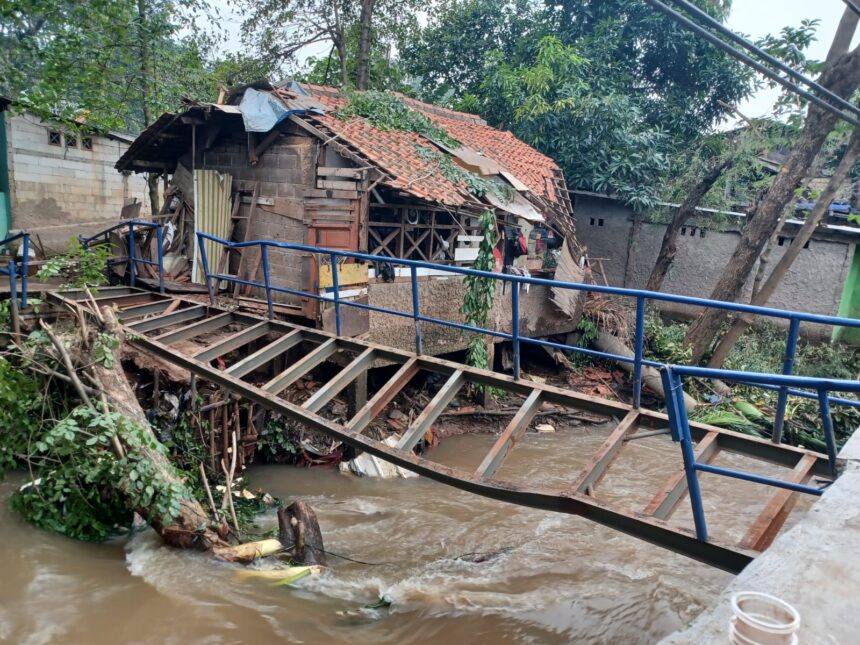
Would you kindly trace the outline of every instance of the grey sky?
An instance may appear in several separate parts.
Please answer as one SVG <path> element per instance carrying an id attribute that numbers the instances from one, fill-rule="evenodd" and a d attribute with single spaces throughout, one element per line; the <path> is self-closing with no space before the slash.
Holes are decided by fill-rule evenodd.
<path id="1" fill-rule="evenodd" d="M 820 19 L 816 40 L 807 52 L 809 56 L 820 60 L 824 58 L 845 6 L 841 0 L 734 0 L 728 23 L 728 27 L 755 40 L 770 33 L 776 34 L 785 26 L 799 26 L 803 18 Z M 755 117 L 769 114 L 779 93 L 778 89 L 765 89 L 739 107 L 747 116 Z M 223 49 L 237 50 L 242 48 L 239 36 L 241 18 L 234 10 L 233 3 L 221 0 L 228 39 Z M 328 50 L 327 45 L 317 45 L 312 48 L 305 48 L 304 55 L 324 55 Z"/>

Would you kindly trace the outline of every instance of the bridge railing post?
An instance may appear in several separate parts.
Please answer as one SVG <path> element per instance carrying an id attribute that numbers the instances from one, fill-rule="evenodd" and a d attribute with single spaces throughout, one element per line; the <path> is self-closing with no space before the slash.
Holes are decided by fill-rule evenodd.
<path id="1" fill-rule="evenodd" d="M 23 254 L 22 260 L 21 285 L 21 310 L 27 308 L 28 288 L 29 260 L 29 249 L 30 237 L 28 232 L 23 234 L 22 250 Z"/>
<path id="2" fill-rule="evenodd" d="M 265 290 L 266 294 L 268 318 L 271 320 L 274 319 L 273 300 L 271 284 L 269 260 L 268 255 L 268 245 L 261 243 L 261 259 L 263 270 Z"/>
<path id="3" fill-rule="evenodd" d="M 786 375 L 792 374 L 796 351 L 799 338 L 800 320 L 797 318 L 791 318 L 784 360 L 782 373 Z M 772 438 L 773 443 L 781 443 L 784 426 L 785 414 L 787 406 L 788 390 L 787 386 L 779 386 L 778 395 Z"/>
<path id="4" fill-rule="evenodd" d="M 330 256 L 332 271 L 333 298 L 335 310 L 336 322 L 336 334 L 341 337 L 342 331 L 341 312 L 340 305 L 339 282 L 337 264 L 337 257 L 333 252 Z"/>
<path id="5" fill-rule="evenodd" d="M 684 468 L 697 538 L 705 543 L 708 539 L 708 534 L 703 503 L 698 477 L 695 454 L 685 405 L 682 376 L 674 372 L 670 366 L 664 366 L 661 370 L 661 377 L 666 398 L 671 433 L 681 444 Z"/>
<path id="6" fill-rule="evenodd" d="M 164 294 L 165 290 L 164 283 L 164 268 L 163 245 L 163 233 L 161 224 L 155 224 L 156 234 L 156 238 L 158 249 L 157 257 L 159 280 L 159 293 Z"/>
<path id="7" fill-rule="evenodd" d="M 417 269 L 415 265 L 410 265 L 411 288 L 412 294 L 412 315 L 415 327 L 415 340 L 416 354 L 421 355 L 423 352 L 423 346 L 422 329 L 420 317 L 420 298 L 418 282 Z"/>
<path id="8" fill-rule="evenodd" d="M 134 224 L 130 222 L 129 227 L 129 259 L 130 281 L 130 287 L 136 287 L 136 258 Z"/>
<path id="9" fill-rule="evenodd" d="M 633 378 L 634 382 L 633 403 L 633 407 L 637 409 L 640 408 L 641 402 L 642 380 L 642 364 L 644 349 L 644 327 L 645 321 L 646 299 L 644 296 L 637 296 L 636 303 L 636 321 L 634 345 L 634 371 Z"/>
<path id="10" fill-rule="evenodd" d="M 837 449 L 830 406 L 830 402 L 827 390 L 822 388 L 818 390 L 818 397 L 825 441 L 829 462 L 830 473 L 834 478 L 837 474 L 836 464 L 837 454 Z"/>
<path id="11" fill-rule="evenodd" d="M 13 302 L 17 301 L 18 297 L 17 288 L 17 264 L 14 259 L 8 262 L 8 271 L 10 286 L 10 301 Z"/>
<path id="12" fill-rule="evenodd" d="M 204 273 L 204 282 L 206 286 L 210 301 L 210 305 L 214 306 L 216 303 L 215 293 L 210 272 L 206 250 L 203 237 L 198 232 L 198 246 L 202 268 Z"/>
<path id="13" fill-rule="evenodd" d="M 513 376 L 516 381 L 520 379 L 521 365 L 520 318 L 519 282 L 511 281 L 511 305 L 512 327 L 511 335 L 513 355 Z M 488 369 L 492 369 L 491 365 Z"/>

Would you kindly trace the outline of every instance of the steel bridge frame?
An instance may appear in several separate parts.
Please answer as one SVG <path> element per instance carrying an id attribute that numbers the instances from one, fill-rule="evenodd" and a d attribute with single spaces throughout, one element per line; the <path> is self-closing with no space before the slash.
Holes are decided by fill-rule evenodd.
<path id="1" fill-rule="evenodd" d="M 123 287 L 101 289 L 95 298 L 98 305 L 115 305 L 132 345 L 247 399 L 354 447 L 439 482 L 490 498 L 539 509 L 575 514 L 728 571 L 738 572 L 773 540 L 792 508 L 798 490 L 820 494 L 819 488 L 785 486 L 776 492 L 739 545 L 726 545 L 710 539 L 696 522 L 697 533 L 671 524 L 667 521 L 689 489 L 694 509 L 701 501 L 695 467 L 691 470 L 687 453 L 704 468 L 721 450 L 744 454 L 792 469 L 792 478 L 831 477 L 831 466 L 824 455 L 693 422 L 679 426 L 680 418 L 670 405 L 669 416 L 636 407 L 456 363 L 356 339 L 342 338 L 330 332 Z M 601 413 L 621 420 L 581 474 L 565 489 L 538 488 L 495 478 L 496 472 L 521 439 L 543 401 Z M 416 443 L 467 381 L 523 395 L 523 403 L 474 473 L 454 469 L 423 458 L 413 452 Z M 644 510 L 628 511 L 594 498 L 594 490 L 629 440 L 667 432 L 681 436 L 685 467 L 669 476 Z M 420 370 L 436 373 L 446 382 L 393 448 L 361 434 Z M 398 364 L 398 370 L 347 423 L 337 423 L 319 415 L 320 410 L 361 373 L 380 362 Z M 341 350 L 351 351 L 356 357 L 301 405 L 279 396 L 287 387 Z M 314 347 L 261 387 L 244 378 L 304 341 Z M 238 325 L 243 327 L 188 357 L 170 345 Z M 82 290 L 48 294 L 49 301 L 71 305 L 87 297 Z M 216 369 L 211 362 L 232 352 L 245 355 L 227 369 Z M 252 343 L 266 343 L 254 351 Z M 837 388 L 842 382 L 829 382 Z"/>

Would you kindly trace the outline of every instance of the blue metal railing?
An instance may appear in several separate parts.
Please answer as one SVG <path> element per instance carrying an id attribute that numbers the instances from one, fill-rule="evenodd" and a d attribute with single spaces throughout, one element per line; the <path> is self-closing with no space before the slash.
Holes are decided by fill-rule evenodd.
<path id="1" fill-rule="evenodd" d="M 697 462 L 684 401 L 683 376 L 724 380 L 756 386 L 768 385 L 786 389 L 807 388 L 815 390 L 819 404 L 831 477 L 835 478 L 837 449 L 831 414 L 829 391 L 860 393 L 860 381 L 815 378 L 733 371 L 688 366 L 666 365 L 660 370 L 666 397 L 671 436 L 674 441 L 680 442 L 687 485 L 689 492 L 695 528 L 698 540 L 707 541 L 708 533 L 698 473 L 705 472 L 813 495 L 822 495 L 822 489 L 800 483 L 776 479 L 742 471 Z"/>
<path id="2" fill-rule="evenodd" d="M 136 286 L 137 272 L 137 265 L 142 264 L 158 267 L 159 285 L 159 292 L 164 293 L 163 241 L 162 227 L 159 223 L 137 220 L 128 220 L 112 226 L 93 235 L 88 237 L 79 236 L 79 242 L 84 248 L 88 248 L 93 241 L 100 239 L 100 243 L 109 244 L 109 234 L 116 230 L 128 228 L 128 258 L 109 260 L 107 264 L 108 274 L 112 266 L 128 262 L 129 268 L 129 283 L 132 287 Z M 155 229 L 158 250 L 157 261 L 143 259 L 136 256 L 135 227 Z"/>
<path id="3" fill-rule="evenodd" d="M 19 270 L 18 263 L 13 259 L 9 261 L 7 267 L 0 267 L 0 275 L 6 275 L 9 277 L 10 289 L 10 296 L 12 300 L 18 299 L 18 293 L 17 284 L 19 274 L 21 279 L 21 291 L 20 308 L 23 309 L 27 307 L 28 289 L 29 263 L 29 248 L 30 236 L 28 232 L 24 231 L 0 241 L 0 248 L 3 248 L 15 241 L 22 240 L 21 265 Z"/>
<path id="4" fill-rule="evenodd" d="M 514 379 L 520 378 L 520 351 L 523 343 L 575 352 L 595 357 L 633 364 L 633 405 L 640 408 L 643 365 L 661 369 L 661 363 L 644 358 L 644 326 L 647 301 L 660 301 L 760 315 L 789 321 L 789 330 L 783 369 L 784 374 L 791 374 L 797 347 L 801 322 L 851 327 L 860 327 L 860 320 L 831 316 L 788 311 L 739 303 L 731 303 L 681 295 L 495 273 L 414 260 L 378 256 L 362 253 L 266 240 L 257 240 L 240 243 L 231 242 L 198 231 L 198 245 L 210 298 L 214 298 L 214 285 L 222 280 L 265 289 L 269 316 L 273 317 L 273 293 L 284 293 L 334 303 L 337 334 L 341 334 L 341 306 L 348 306 L 413 319 L 415 323 L 416 351 L 420 354 L 422 350 L 422 323 L 432 323 L 512 341 L 514 356 Z M 625 356 L 524 336 L 520 333 L 520 285 L 536 285 L 565 289 L 610 294 L 634 298 L 636 302 L 636 323 L 633 357 Z M 421 313 L 418 292 L 417 271 L 420 267 L 457 275 L 483 277 L 511 284 L 512 331 L 508 333 L 426 316 Z M 348 258 L 370 262 L 404 266 L 410 269 L 412 288 L 412 312 L 404 312 L 341 299 L 339 289 L 337 258 Z M 328 256 L 332 267 L 333 292 L 332 297 L 273 285 L 271 280 L 268 257 L 268 248 L 275 248 Z M 203 241 L 210 240 L 231 248 L 260 246 L 264 281 L 260 283 L 227 275 L 211 273 Z M 785 384 L 759 383 L 759 387 L 779 391 L 773 437 L 774 442 L 780 442 L 788 395 L 816 399 L 818 394 Z M 860 400 L 828 397 L 828 402 L 860 407 Z"/>

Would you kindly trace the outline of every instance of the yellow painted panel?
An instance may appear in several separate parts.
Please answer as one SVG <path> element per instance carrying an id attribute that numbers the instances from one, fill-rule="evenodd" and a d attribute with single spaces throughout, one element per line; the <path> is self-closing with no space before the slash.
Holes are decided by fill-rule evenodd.
<path id="1" fill-rule="evenodd" d="M 338 264 L 338 279 L 340 287 L 349 285 L 364 284 L 368 283 L 368 264 L 349 263 L 349 264 Z M 330 264 L 325 264 L 320 267 L 319 276 L 319 285 L 321 289 L 333 287 L 332 271 Z"/>

